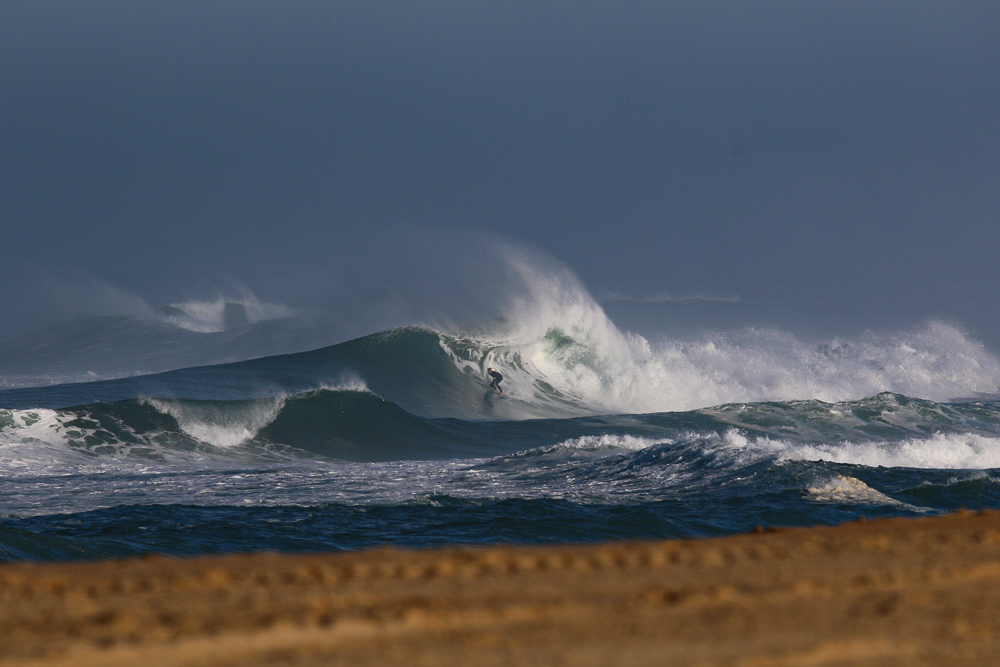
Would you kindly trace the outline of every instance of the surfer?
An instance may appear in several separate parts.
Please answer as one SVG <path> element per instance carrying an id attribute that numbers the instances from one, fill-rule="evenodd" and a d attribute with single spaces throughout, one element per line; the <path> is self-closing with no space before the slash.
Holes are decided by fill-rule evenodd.
<path id="1" fill-rule="evenodd" d="M 487 368 L 487 373 L 494 379 L 490 385 L 490 389 L 496 389 L 502 396 L 503 391 L 500 387 L 500 383 L 503 379 L 502 373 L 495 371 L 491 368 Z"/>

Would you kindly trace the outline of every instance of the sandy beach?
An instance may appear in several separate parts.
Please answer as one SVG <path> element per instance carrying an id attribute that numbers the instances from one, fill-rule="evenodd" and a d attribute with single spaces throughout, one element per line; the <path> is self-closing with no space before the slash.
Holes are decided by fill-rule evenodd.
<path id="1" fill-rule="evenodd" d="M 712 540 L 606 544 L 592 546 L 459 548 L 419 551 L 381 550 L 323 555 L 244 555 L 190 559 L 151 558 L 72 564 L 11 564 L 0 567 L 0 665 L 442 665 L 574 664 L 579 665 L 889 665 L 992 664 L 1000 655 L 1000 511 L 857 523 L 831 527 L 769 530 Z"/>

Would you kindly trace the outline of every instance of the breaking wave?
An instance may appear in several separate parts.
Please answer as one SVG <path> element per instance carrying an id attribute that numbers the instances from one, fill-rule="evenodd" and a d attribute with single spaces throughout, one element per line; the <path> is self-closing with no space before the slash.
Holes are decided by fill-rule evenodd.
<path id="1" fill-rule="evenodd" d="M 505 270 L 511 288 L 499 305 L 503 317 L 471 329 L 402 327 L 312 351 L 71 386 L 0 391 L 0 405 L 8 407 L 62 407 L 90 402 L 111 402 L 144 396 L 213 400 L 270 398 L 315 390 L 351 376 L 379 396 L 418 416 L 469 419 L 511 419 L 558 418 L 609 413 L 630 414 L 691 410 L 726 404 L 805 400 L 836 402 L 856 400 L 886 392 L 939 402 L 1000 393 L 1000 360 L 955 326 L 933 320 L 911 331 L 807 342 L 785 331 L 757 328 L 704 334 L 697 340 L 651 343 L 643 337 L 619 330 L 569 269 L 510 251 Z M 286 309 L 250 299 L 240 303 L 222 300 L 177 304 L 169 317 L 185 319 L 191 327 L 226 328 L 226 318 L 252 321 L 287 316 Z M 506 398 L 498 401 L 487 390 L 486 367 L 496 367 L 505 377 Z"/>

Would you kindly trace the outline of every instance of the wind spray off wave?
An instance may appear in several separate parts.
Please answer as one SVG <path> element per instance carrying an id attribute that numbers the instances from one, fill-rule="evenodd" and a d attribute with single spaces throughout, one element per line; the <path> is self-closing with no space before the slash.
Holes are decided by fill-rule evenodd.
<path id="1" fill-rule="evenodd" d="M 510 265 L 519 287 L 509 299 L 502 319 L 487 336 L 442 338 L 442 343 L 464 371 L 470 372 L 490 366 L 497 367 L 510 379 L 511 393 L 528 405 L 572 406 L 582 412 L 636 413 L 687 410 L 727 403 L 812 399 L 838 402 L 889 392 L 938 400 L 1000 392 L 1000 360 L 956 327 L 934 320 L 914 330 L 889 334 L 868 333 L 855 339 L 836 338 L 810 344 L 778 329 L 752 328 L 736 331 L 706 333 L 696 340 L 652 343 L 640 336 L 619 330 L 568 268 L 550 264 L 544 267 L 514 253 Z"/>

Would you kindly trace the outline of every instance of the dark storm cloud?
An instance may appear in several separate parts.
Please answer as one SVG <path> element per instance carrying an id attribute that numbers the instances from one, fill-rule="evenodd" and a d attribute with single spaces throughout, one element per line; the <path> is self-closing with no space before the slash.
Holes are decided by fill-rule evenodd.
<path id="1" fill-rule="evenodd" d="M 993 242 L 1000 217 L 1000 40 L 1000 7 L 995 3 L 12 3 L 0 5 L 0 185 L 7 329 L 54 313 L 35 274 L 89 275 L 159 304 L 243 284 L 266 300 L 311 304 L 351 293 L 388 292 L 423 277 L 398 268 L 418 234 L 393 232 L 400 223 L 445 240 L 451 227 L 483 229 L 540 246 L 570 264 L 594 290 L 626 294 L 733 294 L 766 306 L 774 318 L 825 327 L 849 319 L 861 326 L 952 317 L 997 342 L 991 323 L 1000 310 Z M 418 250 L 460 268 L 461 243 Z"/>

